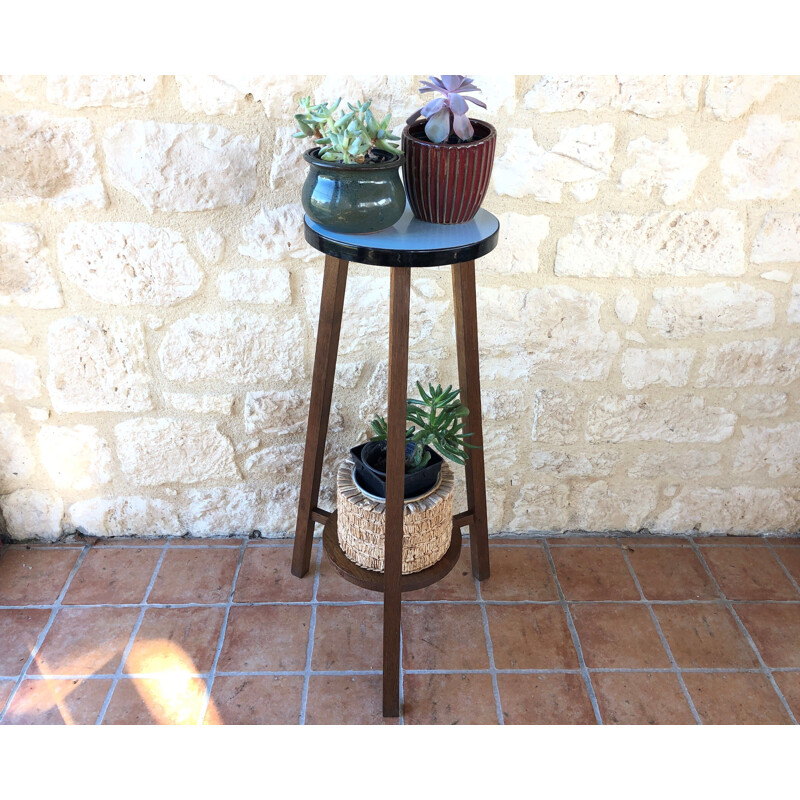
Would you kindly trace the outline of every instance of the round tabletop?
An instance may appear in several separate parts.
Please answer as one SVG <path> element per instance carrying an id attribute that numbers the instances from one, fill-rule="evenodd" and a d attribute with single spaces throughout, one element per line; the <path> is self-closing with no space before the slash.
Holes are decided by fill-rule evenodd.
<path id="1" fill-rule="evenodd" d="M 432 267 L 472 261 L 488 253 L 496 247 L 499 233 L 499 221 L 494 215 L 482 208 L 470 222 L 450 225 L 427 223 L 414 217 L 408 206 L 403 216 L 394 226 L 379 232 L 367 234 L 342 234 L 333 232 L 305 217 L 305 239 L 312 247 L 328 255 L 351 262 L 390 267 Z"/>

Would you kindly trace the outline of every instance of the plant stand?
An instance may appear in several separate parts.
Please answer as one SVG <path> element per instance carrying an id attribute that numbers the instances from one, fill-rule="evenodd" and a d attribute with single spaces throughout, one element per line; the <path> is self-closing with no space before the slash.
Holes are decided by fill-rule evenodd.
<path id="1" fill-rule="evenodd" d="M 472 573 L 479 581 L 489 578 L 489 556 L 483 449 L 470 450 L 465 469 L 468 510 L 454 516 L 450 547 L 440 561 L 422 571 L 402 576 L 403 492 L 411 268 L 451 265 L 459 381 L 462 402 L 471 411 L 465 419 L 472 444 L 483 446 L 482 431 L 475 279 L 475 260 L 493 250 L 498 241 L 499 221 L 483 208 L 471 222 L 455 225 L 435 225 L 415 219 L 409 209 L 394 227 L 374 234 L 355 235 L 335 234 L 305 218 L 305 240 L 326 255 L 292 566 L 292 574 L 302 578 L 309 569 L 315 522 L 324 524 L 323 546 L 334 567 L 349 582 L 384 594 L 383 645 L 383 716 L 399 716 L 401 594 L 428 586 L 443 578 L 459 560 L 462 527 L 469 526 Z M 368 571 L 349 560 L 339 546 L 336 530 L 336 514 L 317 507 L 334 379 L 348 266 L 352 262 L 391 268 L 389 347 L 387 475 L 385 572 Z"/>

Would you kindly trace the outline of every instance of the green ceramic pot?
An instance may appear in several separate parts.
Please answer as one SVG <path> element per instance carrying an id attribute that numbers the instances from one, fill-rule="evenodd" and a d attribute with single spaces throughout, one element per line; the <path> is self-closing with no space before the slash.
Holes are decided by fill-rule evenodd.
<path id="1" fill-rule="evenodd" d="M 376 232 L 390 227 L 398 221 L 404 212 L 406 204 L 406 197 L 399 170 L 404 162 L 404 155 L 389 154 L 389 159 L 381 163 L 351 164 L 324 161 L 317 156 L 319 148 L 312 148 L 304 153 L 304 159 L 311 166 L 302 191 L 302 205 L 309 218 L 333 232 L 349 234 L 359 234 Z"/>

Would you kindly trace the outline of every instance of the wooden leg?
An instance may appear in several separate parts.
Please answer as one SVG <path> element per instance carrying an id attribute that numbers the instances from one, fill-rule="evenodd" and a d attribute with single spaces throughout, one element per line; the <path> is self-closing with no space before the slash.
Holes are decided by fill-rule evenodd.
<path id="1" fill-rule="evenodd" d="M 322 467 L 327 435 L 348 267 L 348 262 L 326 255 L 323 281 L 307 430 L 291 572 L 298 577 L 303 577 L 309 568 L 314 526 L 313 512 L 318 504 Z"/>
<path id="2" fill-rule="evenodd" d="M 452 265 L 452 275 L 459 382 L 462 402 L 469 409 L 466 430 L 473 434 L 469 439 L 470 443 L 482 447 L 482 418 L 479 367 L 475 274 L 475 261 L 471 261 Z M 483 449 L 470 449 L 465 469 L 467 500 L 473 519 L 470 525 L 470 548 L 473 575 L 479 580 L 486 580 L 490 576 L 484 460 Z"/>
<path id="3" fill-rule="evenodd" d="M 410 286 L 410 268 L 392 268 L 390 311 L 387 447 L 385 523 L 386 527 L 385 542 L 383 645 L 383 716 L 399 717 L 400 626 L 401 622 L 401 592 L 403 521 L 404 508 L 403 497 L 405 465 L 405 420 L 407 389 Z"/>

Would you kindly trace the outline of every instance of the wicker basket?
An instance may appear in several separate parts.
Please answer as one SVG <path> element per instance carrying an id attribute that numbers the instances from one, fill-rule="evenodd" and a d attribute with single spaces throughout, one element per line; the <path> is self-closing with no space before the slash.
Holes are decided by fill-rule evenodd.
<path id="1" fill-rule="evenodd" d="M 383 572 L 385 561 L 385 504 L 365 497 L 355 483 L 353 477 L 353 460 L 347 457 L 340 466 L 337 475 L 337 526 L 339 543 L 347 558 L 365 569 Z M 404 508 L 402 566 L 402 574 L 418 572 L 431 566 L 444 556 L 451 542 L 454 476 L 446 461 L 442 466 L 440 483 L 433 493 L 418 501 L 406 502 Z"/>

